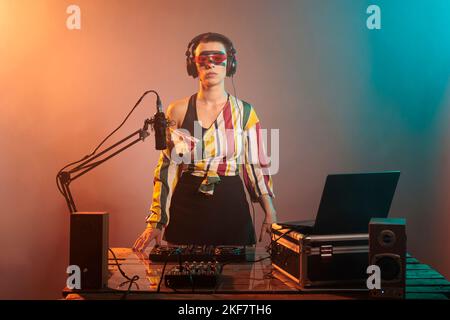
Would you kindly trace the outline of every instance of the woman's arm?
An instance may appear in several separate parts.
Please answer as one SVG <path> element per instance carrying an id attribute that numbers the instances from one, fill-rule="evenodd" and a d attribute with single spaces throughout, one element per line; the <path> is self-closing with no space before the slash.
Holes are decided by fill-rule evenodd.
<path id="1" fill-rule="evenodd" d="M 266 154 L 259 120 L 253 107 L 247 103 L 243 101 L 244 110 L 244 114 L 247 114 L 247 120 L 244 121 L 244 138 L 245 160 L 243 176 L 245 184 L 250 195 L 252 202 L 259 202 L 264 211 L 265 215 L 259 239 L 260 242 L 264 234 L 271 232 L 271 224 L 277 222 L 277 215 L 272 201 L 275 196 L 273 190 L 273 184 L 269 168 L 268 160 Z"/>
<path id="2" fill-rule="evenodd" d="M 258 200 L 261 206 L 265 213 L 265 217 L 262 224 L 261 229 L 259 240 L 260 241 L 262 241 L 263 236 L 264 232 L 271 234 L 271 226 L 272 224 L 277 222 L 277 216 L 276 211 L 273 205 L 272 198 L 267 194 L 263 194 Z"/>
<path id="3" fill-rule="evenodd" d="M 265 220 L 272 221 L 272 223 L 276 223 L 277 222 L 277 218 L 276 211 L 273 205 L 272 199 L 269 195 L 265 194 L 266 195 L 262 195 L 259 199 L 259 202 L 261 206 L 265 213 Z"/>
<path id="4" fill-rule="evenodd" d="M 139 251 L 143 251 L 153 239 L 157 245 L 161 244 L 161 239 L 162 231 L 169 221 L 169 209 L 171 196 L 177 183 L 180 166 L 171 161 L 171 151 L 170 130 L 168 129 L 166 133 L 168 147 L 161 151 L 158 163 L 154 172 L 152 203 L 149 214 L 146 219 L 147 227 L 137 239 L 133 246 L 133 250 Z M 169 121 L 174 122 L 168 125 L 174 128 L 178 128 L 180 121 L 180 113 L 176 107 L 176 102 L 168 106 L 167 117 Z"/>

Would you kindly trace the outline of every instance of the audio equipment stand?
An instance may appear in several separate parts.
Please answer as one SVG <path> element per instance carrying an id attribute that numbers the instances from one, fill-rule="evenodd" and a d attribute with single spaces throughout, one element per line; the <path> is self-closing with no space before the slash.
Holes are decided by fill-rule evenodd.
<path id="1" fill-rule="evenodd" d="M 71 213 L 78 212 L 71 192 L 69 187 L 71 182 L 120 153 L 142 140 L 143 141 L 150 135 L 148 131 L 149 125 L 153 125 L 159 121 L 166 121 L 164 113 L 158 112 L 150 119 L 146 119 L 143 128 L 139 129 L 101 152 L 97 154 L 93 154 L 85 158 L 81 164 L 69 170 L 60 172 L 57 177 L 62 190 L 61 191 L 65 199 Z M 119 147 L 137 135 L 139 136 L 125 146 Z M 105 158 L 92 162 L 97 159 L 105 154 Z M 112 152 L 112 154 L 106 154 Z"/>

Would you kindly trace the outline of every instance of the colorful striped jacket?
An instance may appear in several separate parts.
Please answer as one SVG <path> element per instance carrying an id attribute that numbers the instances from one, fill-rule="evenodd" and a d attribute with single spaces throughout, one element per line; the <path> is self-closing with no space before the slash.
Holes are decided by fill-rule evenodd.
<path id="1" fill-rule="evenodd" d="M 204 177 L 198 191 L 210 196 L 214 194 L 214 186 L 220 182 L 220 176 L 230 176 L 239 175 L 242 170 L 243 180 L 252 202 L 257 202 L 261 195 L 268 195 L 274 198 L 273 185 L 268 158 L 265 151 L 261 126 L 254 108 L 249 104 L 245 102 L 237 104 L 237 99 L 232 94 L 213 124 L 202 134 L 201 124 L 196 124 L 193 137 L 186 129 L 169 127 L 167 132 L 168 142 L 168 147 L 161 152 L 154 174 L 152 203 L 146 222 L 160 229 L 168 225 L 170 218 L 170 202 L 179 178 L 184 171 L 197 176 Z"/>

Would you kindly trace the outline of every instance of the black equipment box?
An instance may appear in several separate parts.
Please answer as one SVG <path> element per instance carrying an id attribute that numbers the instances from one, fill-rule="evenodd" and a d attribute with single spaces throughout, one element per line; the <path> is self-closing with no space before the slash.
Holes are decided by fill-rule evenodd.
<path id="1" fill-rule="evenodd" d="M 210 287 L 214 288 L 216 285 L 223 267 L 216 261 L 208 261 L 205 265 L 202 261 L 200 264 L 194 263 L 190 263 L 186 261 L 185 263 L 175 267 L 165 275 L 165 283 L 167 288 L 180 288 L 187 287 L 194 288 L 198 287 L 201 288 Z"/>
<path id="2" fill-rule="evenodd" d="M 246 262 L 247 259 L 253 260 L 250 252 L 247 251 L 245 246 L 223 246 L 201 245 L 183 245 L 177 246 L 171 245 L 167 246 L 157 246 L 153 247 L 149 255 L 149 259 L 154 262 L 204 261 L 213 260 L 211 261 L 228 262 Z"/>
<path id="3" fill-rule="evenodd" d="M 368 244 L 369 234 L 317 235 L 305 235 L 291 229 L 286 228 L 273 223 L 272 227 L 271 254 L 272 266 L 286 276 L 298 283 L 301 289 L 327 288 L 346 289 L 358 289 L 367 290 L 366 286 L 369 248 Z"/>

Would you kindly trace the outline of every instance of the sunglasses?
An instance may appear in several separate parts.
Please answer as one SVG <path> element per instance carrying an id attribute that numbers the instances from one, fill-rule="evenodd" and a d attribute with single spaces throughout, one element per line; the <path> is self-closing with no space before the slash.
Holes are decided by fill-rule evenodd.
<path id="1" fill-rule="evenodd" d="M 198 56 L 194 57 L 194 61 L 199 64 L 202 65 L 206 65 L 210 63 L 212 63 L 216 65 L 222 65 L 224 61 L 228 60 L 227 59 L 227 55 L 223 53 L 215 53 L 213 54 L 201 54 Z"/>

